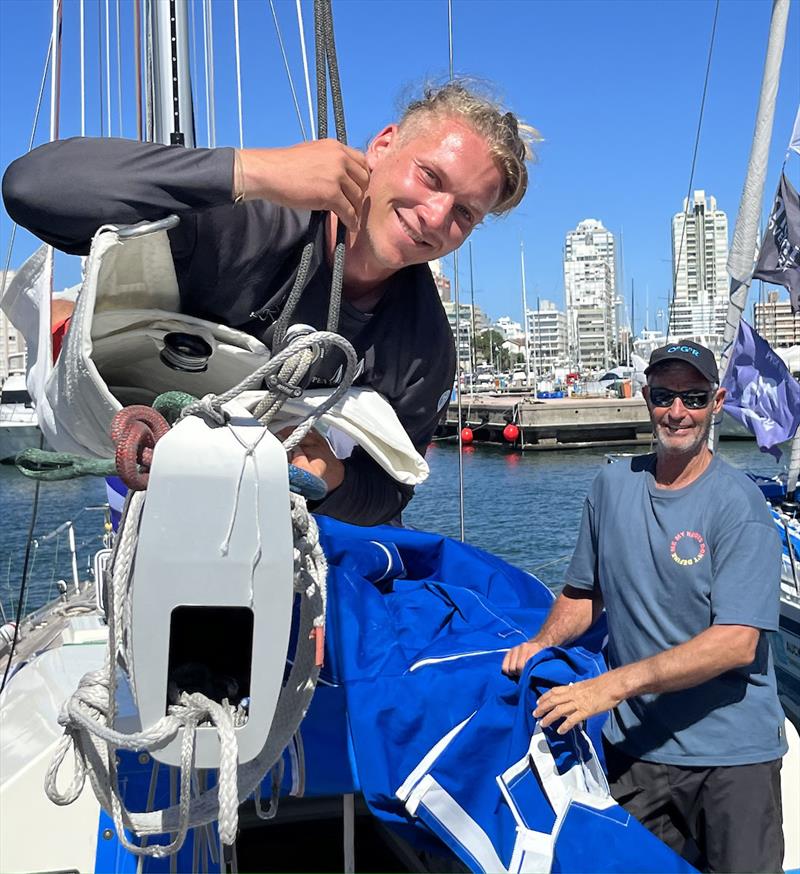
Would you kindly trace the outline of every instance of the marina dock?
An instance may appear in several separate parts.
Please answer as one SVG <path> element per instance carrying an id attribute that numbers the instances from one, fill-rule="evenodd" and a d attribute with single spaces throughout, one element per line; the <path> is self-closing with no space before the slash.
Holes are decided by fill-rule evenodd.
<path id="1" fill-rule="evenodd" d="M 650 445 L 652 431 L 646 404 L 641 396 L 630 398 L 610 398 L 579 396 L 548 399 L 509 393 L 483 393 L 462 395 L 461 427 L 468 427 L 473 433 L 473 442 L 502 444 L 525 450 L 556 450 L 601 447 L 640 446 L 647 450 Z M 720 428 L 720 440 L 752 440 L 753 436 L 745 427 L 725 413 Z M 457 403 L 451 400 L 446 416 L 436 432 L 439 439 L 457 438 L 459 421 Z M 511 423 L 520 430 L 515 440 L 505 439 L 503 431 Z"/>
<path id="2" fill-rule="evenodd" d="M 462 396 L 461 426 L 472 430 L 475 443 L 494 443 L 510 445 L 502 433 L 509 423 L 517 426 L 519 434 L 513 445 L 524 450 L 549 450 L 609 446 L 650 445 L 651 427 L 647 408 L 642 397 L 622 398 L 576 397 L 553 399 L 534 399 L 530 396 L 487 393 Z M 449 403 L 447 414 L 438 431 L 440 437 L 457 437 L 459 424 L 457 402 Z"/>

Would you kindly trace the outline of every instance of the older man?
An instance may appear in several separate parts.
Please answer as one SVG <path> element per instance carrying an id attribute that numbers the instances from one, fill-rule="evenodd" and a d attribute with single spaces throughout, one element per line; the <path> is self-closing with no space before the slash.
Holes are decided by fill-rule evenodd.
<path id="1" fill-rule="evenodd" d="M 3 182 L 4 201 L 11 217 L 50 244 L 73 254 L 85 254 L 99 225 L 154 220 L 175 212 L 182 220 L 170 236 L 183 312 L 251 332 L 271 345 L 274 328 L 296 276 L 301 250 L 311 227 L 315 244 L 306 287 L 290 321 L 325 328 L 331 283 L 331 260 L 340 221 L 347 229 L 343 297 L 338 331 L 352 343 L 361 362 L 357 384 L 375 389 L 388 399 L 417 449 L 423 454 L 450 394 L 455 368 L 453 338 L 426 262 L 453 252 L 488 214 L 503 214 L 521 202 L 527 183 L 526 161 L 536 132 L 457 81 L 427 93 L 408 107 L 399 123 L 386 126 L 371 142 L 365 154 L 330 140 L 273 149 L 187 149 L 112 139 L 74 139 L 45 145 L 10 165 Z M 347 459 L 336 458 L 326 441 L 312 431 L 292 460 L 326 479 L 330 492 L 317 511 L 362 524 L 374 524 L 395 518 L 410 499 L 413 490 L 394 481 L 357 447 Z M 317 370 L 317 385 L 334 383 L 339 361 Z M 311 210 L 324 211 L 324 221 L 310 225 Z"/>
<path id="2" fill-rule="evenodd" d="M 607 466 L 596 479 L 585 502 L 577 546 L 566 575 L 566 585 L 538 636 L 508 652 L 503 669 L 513 675 L 540 649 L 574 640 L 587 630 L 605 606 L 609 625 L 608 672 L 597 679 L 551 690 L 540 698 L 534 715 L 563 733 L 594 714 L 611 711 L 603 733 L 613 796 L 675 850 L 708 871 L 780 871 L 782 862 L 780 767 L 786 745 L 770 650 L 765 632 L 777 630 L 781 546 L 761 493 L 747 477 L 710 452 L 707 443 L 713 416 L 721 411 L 724 399 L 713 354 L 698 343 L 680 341 L 653 351 L 644 390 L 656 441 L 656 453 Z"/>

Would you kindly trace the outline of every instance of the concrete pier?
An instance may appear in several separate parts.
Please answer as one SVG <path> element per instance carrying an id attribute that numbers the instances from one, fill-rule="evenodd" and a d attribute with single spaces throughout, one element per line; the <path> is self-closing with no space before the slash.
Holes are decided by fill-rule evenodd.
<path id="1" fill-rule="evenodd" d="M 502 433 L 507 424 L 514 423 L 521 431 L 515 446 L 527 450 L 547 450 L 604 446 L 648 446 L 651 438 L 651 427 L 647 409 L 642 397 L 620 399 L 575 397 L 559 399 L 544 399 L 487 393 L 462 396 L 462 425 L 472 428 L 475 442 L 506 443 Z M 446 417 L 438 431 L 439 436 L 458 436 L 457 403 L 450 402 Z"/>

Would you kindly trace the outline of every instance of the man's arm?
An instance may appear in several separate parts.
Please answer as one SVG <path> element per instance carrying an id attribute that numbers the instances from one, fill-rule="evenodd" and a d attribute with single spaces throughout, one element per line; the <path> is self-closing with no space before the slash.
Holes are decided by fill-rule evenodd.
<path id="1" fill-rule="evenodd" d="M 678 691 L 699 685 L 729 670 L 752 664 L 761 631 L 757 628 L 740 625 L 714 625 L 687 641 L 651 657 L 608 672 L 596 678 L 564 687 L 556 687 L 541 696 L 534 714 L 545 727 L 563 718 L 557 730 L 559 734 L 564 734 L 576 725 L 592 716 L 612 709 L 626 699 L 648 693 L 664 693 Z"/>
<path id="2" fill-rule="evenodd" d="M 43 145 L 13 162 L 3 177 L 3 196 L 7 211 L 14 220 L 46 242 L 70 254 L 87 255 L 94 232 L 103 224 L 131 224 L 143 220 L 156 220 L 172 213 L 182 216 L 211 207 L 232 202 L 234 149 L 193 149 L 109 138 L 72 138 Z"/>
<path id="3" fill-rule="evenodd" d="M 518 676 L 522 671 L 527 661 L 538 652 L 546 647 L 567 644 L 578 638 L 592 626 L 603 609 L 602 597 L 598 589 L 590 590 L 566 585 L 552 607 L 540 631 L 530 640 L 513 648 L 506 654 L 501 671 L 510 676 Z"/>
<path id="4" fill-rule="evenodd" d="M 233 202 L 237 193 L 249 200 L 262 198 L 284 207 L 329 210 L 339 215 L 348 227 L 356 228 L 369 173 L 364 154 L 328 139 L 280 149 L 252 149 L 239 151 L 237 180 L 234 148 L 187 148 L 112 138 L 74 138 L 45 144 L 11 163 L 3 178 L 3 198 L 10 217 L 44 241 L 70 254 L 87 255 L 93 234 L 102 224 L 131 224 L 143 220 L 156 220 L 173 213 L 182 216 Z"/>

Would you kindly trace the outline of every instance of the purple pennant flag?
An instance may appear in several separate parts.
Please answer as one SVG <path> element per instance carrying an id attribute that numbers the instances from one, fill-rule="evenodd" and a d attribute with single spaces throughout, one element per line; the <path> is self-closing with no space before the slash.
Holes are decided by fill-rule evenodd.
<path id="1" fill-rule="evenodd" d="M 730 365 L 722 383 L 727 392 L 724 407 L 725 411 L 748 428 L 753 433 L 761 450 L 770 453 L 778 460 L 782 457 L 778 444 L 792 438 L 800 423 L 800 384 L 791 374 L 782 360 L 750 325 L 742 319 L 739 324 L 737 336 L 732 352 Z"/>
<path id="2" fill-rule="evenodd" d="M 768 228 L 764 236 L 753 278 L 784 286 L 789 290 L 792 312 L 800 312 L 800 197 L 784 174 L 782 174 L 769 219 Z"/>

